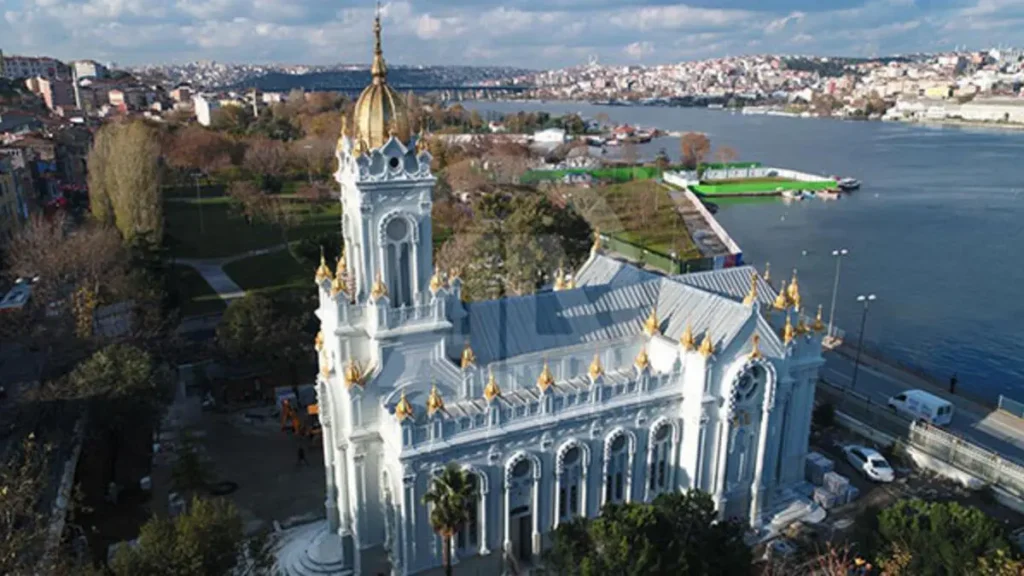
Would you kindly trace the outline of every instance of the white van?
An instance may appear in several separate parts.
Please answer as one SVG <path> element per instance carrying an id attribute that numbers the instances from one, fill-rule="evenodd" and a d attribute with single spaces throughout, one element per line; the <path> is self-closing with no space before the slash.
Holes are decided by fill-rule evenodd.
<path id="1" fill-rule="evenodd" d="M 888 399 L 888 405 L 894 411 L 918 420 L 923 420 L 933 425 L 940 426 L 945 426 L 951 423 L 954 409 L 951 403 L 937 396 L 921 390 L 914 389 L 907 390 Z"/>

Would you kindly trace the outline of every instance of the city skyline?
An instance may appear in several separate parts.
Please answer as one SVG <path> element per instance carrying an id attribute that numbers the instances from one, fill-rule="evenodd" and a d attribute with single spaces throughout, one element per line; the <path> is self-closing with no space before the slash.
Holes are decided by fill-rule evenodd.
<path id="1" fill-rule="evenodd" d="M 578 65 L 595 56 L 607 64 L 654 64 L 756 53 L 865 56 L 948 51 L 959 45 L 977 50 L 1014 41 L 1013 30 L 1024 24 L 1024 3 L 1019 0 L 837 0 L 825 11 L 809 0 L 773 0 L 759 3 L 752 0 L 693 0 L 686 5 L 647 0 L 627 6 L 609 1 L 555 0 L 543 3 L 531 0 L 495 3 L 446 0 L 431 3 L 391 2 L 383 4 L 384 39 L 390 62 L 397 65 L 517 65 L 540 69 Z M 153 0 L 0 0 L 0 34 L 6 54 L 46 55 L 64 59 L 91 58 L 128 65 L 175 63 L 203 60 L 243 63 L 322 64 L 368 62 L 371 48 L 366 34 L 375 10 L 372 2 L 323 3 L 312 0 L 178 0 L 172 4 Z"/>

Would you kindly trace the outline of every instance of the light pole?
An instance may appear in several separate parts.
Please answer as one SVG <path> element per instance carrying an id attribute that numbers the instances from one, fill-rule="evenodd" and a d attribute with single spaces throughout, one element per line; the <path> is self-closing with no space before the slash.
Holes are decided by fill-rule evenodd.
<path id="1" fill-rule="evenodd" d="M 847 249 L 832 250 L 832 254 L 836 259 L 836 268 L 834 281 L 834 285 L 831 304 L 827 334 L 828 338 L 832 338 L 834 323 L 834 315 L 840 276 L 841 258 L 849 253 Z"/>
<path id="2" fill-rule="evenodd" d="M 196 172 L 192 174 L 195 181 L 196 191 L 196 201 L 199 217 L 199 225 L 200 235 L 204 235 L 204 227 L 201 197 L 201 193 L 200 180 L 203 174 L 200 172 Z"/>
<path id="3" fill-rule="evenodd" d="M 859 366 L 859 361 L 863 343 L 864 331 L 870 302 L 876 300 L 876 297 L 873 293 L 868 295 L 859 295 L 856 300 L 863 303 L 862 319 L 860 329 L 857 351 L 855 361 L 850 388 L 852 392 L 855 388 Z"/>
<path id="4" fill-rule="evenodd" d="M 306 150 L 307 162 L 307 177 L 308 183 L 312 184 L 311 169 L 311 151 L 313 145 L 307 144 L 302 147 Z"/>

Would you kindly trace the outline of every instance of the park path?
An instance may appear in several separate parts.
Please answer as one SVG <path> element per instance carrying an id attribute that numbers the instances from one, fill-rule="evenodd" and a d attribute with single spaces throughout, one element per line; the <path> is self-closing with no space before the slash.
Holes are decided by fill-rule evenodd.
<path id="1" fill-rule="evenodd" d="M 232 280 L 222 267 L 238 260 L 271 253 L 287 249 L 288 244 L 280 244 L 267 248 L 253 250 L 243 253 L 225 257 L 204 259 L 196 259 L 182 258 L 176 259 L 175 263 L 189 266 L 196 270 L 226 304 L 231 300 L 244 296 L 245 290 Z"/>

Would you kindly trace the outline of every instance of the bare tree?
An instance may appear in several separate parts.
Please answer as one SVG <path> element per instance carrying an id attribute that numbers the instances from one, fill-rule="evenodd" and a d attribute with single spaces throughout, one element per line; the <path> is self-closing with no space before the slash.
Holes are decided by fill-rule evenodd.
<path id="1" fill-rule="evenodd" d="M 0 467 L 0 574 L 34 574 L 39 567 L 37 563 L 48 532 L 46 518 L 40 507 L 41 496 L 46 491 L 46 453 L 49 448 L 38 445 L 33 436 L 29 436 L 11 452 L 11 456 Z"/>
<path id="2" fill-rule="evenodd" d="M 233 140 L 217 132 L 199 126 L 191 125 L 178 130 L 165 139 L 163 148 L 164 156 L 169 164 L 177 169 L 192 171 L 198 170 L 208 174 L 229 167 L 232 162 L 232 156 L 237 146 Z"/>
<path id="3" fill-rule="evenodd" d="M 284 146 L 281 142 L 263 137 L 252 140 L 245 152 L 242 166 L 251 173 L 270 176 L 278 176 L 282 174 L 287 163 L 287 156 Z"/>
<path id="4" fill-rule="evenodd" d="M 688 169 L 696 169 L 700 164 L 704 163 L 711 149 L 711 144 L 710 140 L 705 134 L 692 132 L 687 132 L 682 137 L 680 142 L 681 148 L 681 154 L 683 165 Z"/>
<path id="5" fill-rule="evenodd" d="M 628 165 L 633 166 L 637 163 L 639 157 L 637 147 L 633 142 L 625 141 L 620 145 L 621 153 L 620 151 L 621 157 Z"/>
<path id="6" fill-rule="evenodd" d="M 335 159 L 335 145 L 337 138 L 337 133 L 329 137 L 325 136 L 321 137 L 315 136 L 294 141 L 290 148 L 291 155 L 294 165 L 308 171 L 313 176 L 321 176 L 329 172 L 334 165 Z"/>
<path id="7" fill-rule="evenodd" d="M 727 164 L 735 161 L 739 154 L 732 147 L 723 145 L 718 147 L 715 153 L 716 161 L 723 164 Z"/>

